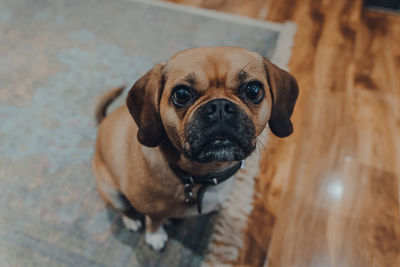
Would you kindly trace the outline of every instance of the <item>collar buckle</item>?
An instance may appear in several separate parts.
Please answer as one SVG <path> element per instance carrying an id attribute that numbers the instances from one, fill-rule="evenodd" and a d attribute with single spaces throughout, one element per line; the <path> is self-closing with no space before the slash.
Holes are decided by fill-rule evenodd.
<path id="1" fill-rule="evenodd" d="M 193 183 L 193 179 L 190 175 L 189 178 L 189 183 L 185 183 L 184 186 L 184 193 L 185 199 L 184 197 L 184 202 L 189 205 L 193 204 L 195 201 L 194 196 L 193 198 L 193 193 L 192 189 L 194 182 Z"/>

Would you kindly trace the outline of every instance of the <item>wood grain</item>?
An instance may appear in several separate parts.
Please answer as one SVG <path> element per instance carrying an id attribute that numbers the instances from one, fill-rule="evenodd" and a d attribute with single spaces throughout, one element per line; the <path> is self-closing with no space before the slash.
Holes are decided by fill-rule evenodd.
<path id="1" fill-rule="evenodd" d="M 300 94 L 293 117 L 295 133 L 287 139 L 273 138 L 268 145 L 261 164 L 261 171 L 256 186 L 257 195 L 249 221 L 245 243 L 236 265 L 241 266 L 262 266 L 267 258 L 269 266 L 400 266 L 400 207 L 399 203 L 400 149 L 400 16 L 362 10 L 362 0 L 349 1 L 345 0 L 260 0 L 250 1 L 228 0 L 223 1 L 199 0 L 174 0 L 180 3 L 208 8 L 277 22 L 294 21 L 298 27 L 289 67 L 290 71 L 299 81 Z"/>
<path id="2" fill-rule="evenodd" d="M 399 244 L 400 236 L 400 218 L 398 206 L 398 180 L 393 174 L 354 162 L 350 157 L 343 161 L 343 167 L 319 177 L 318 183 L 313 183 L 314 178 L 309 178 L 309 183 L 297 183 L 293 189 L 288 189 L 291 195 L 287 194 L 282 203 L 285 208 L 281 210 L 274 232 L 269 253 L 269 266 L 398 266 L 400 262 L 400 248 Z M 310 194 L 310 189 L 314 190 L 315 194 Z"/>

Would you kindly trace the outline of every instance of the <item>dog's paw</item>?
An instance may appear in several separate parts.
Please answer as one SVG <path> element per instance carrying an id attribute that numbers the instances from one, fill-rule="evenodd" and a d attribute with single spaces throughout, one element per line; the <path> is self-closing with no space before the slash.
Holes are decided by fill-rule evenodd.
<path id="1" fill-rule="evenodd" d="M 128 230 L 137 231 L 142 227 L 142 224 L 140 220 L 135 220 L 130 218 L 126 216 L 123 216 L 122 219 L 124 225 Z"/>
<path id="2" fill-rule="evenodd" d="M 166 232 L 162 226 L 156 231 L 157 232 L 152 233 L 148 231 L 145 232 L 145 242 L 153 248 L 153 249 L 158 251 L 164 248 L 166 242 L 168 238 L 168 236 Z"/>

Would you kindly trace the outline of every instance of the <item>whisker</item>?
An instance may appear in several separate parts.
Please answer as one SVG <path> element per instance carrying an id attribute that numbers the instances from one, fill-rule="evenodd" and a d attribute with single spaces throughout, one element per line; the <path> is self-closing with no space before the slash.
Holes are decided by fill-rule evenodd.
<path id="1" fill-rule="evenodd" d="M 256 142 L 258 151 L 260 154 L 260 156 L 265 149 L 266 149 L 265 145 L 262 140 L 258 137 L 256 137 Z"/>

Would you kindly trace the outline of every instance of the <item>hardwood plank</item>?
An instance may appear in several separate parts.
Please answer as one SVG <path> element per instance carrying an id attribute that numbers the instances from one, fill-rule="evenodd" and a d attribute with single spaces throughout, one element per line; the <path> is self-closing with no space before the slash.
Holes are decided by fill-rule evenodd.
<path id="1" fill-rule="evenodd" d="M 327 175 L 319 177 L 319 183 L 312 182 L 305 185 L 298 183 L 290 189 L 291 194 L 284 199 L 282 204 L 286 208 L 281 210 L 271 244 L 268 266 L 336 266 L 340 267 L 375 266 L 400 266 L 400 221 L 398 191 L 398 178 L 390 173 L 364 165 L 359 164 L 349 157 L 343 160 L 344 167 Z M 310 189 L 314 189 L 315 194 L 310 194 Z M 288 224 L 287 221 L 295 221 Z"/>
<path id="2" fill-rule="evenodd" d="M 328 241 L 331 246 L 335 266 L 400 266 L 400 223 L 398 189 L 399 183 L 398 177 L 390 173 L 364 165 L 358 164 L 347 159 L 345 163 L 344 175 L 341 180 L 343 191 L 342 199 L 336 203 L 331 210 L 328 223 L 328 228 L 331 232 L 328 236 Z"/>
<path id="3" fill-rule="evenodd" d="M 362 18 L 356 41 L 354 65 L 353 112 L 354 119 L 358 125 L 358 142 L 357 158 L 360 162 L 400 174 L 399 155 L 400 126 L 400 28 L 395 26 L 400 24 L 400 17 L 386 16 L 379 13 L 366 12 Z"/>

